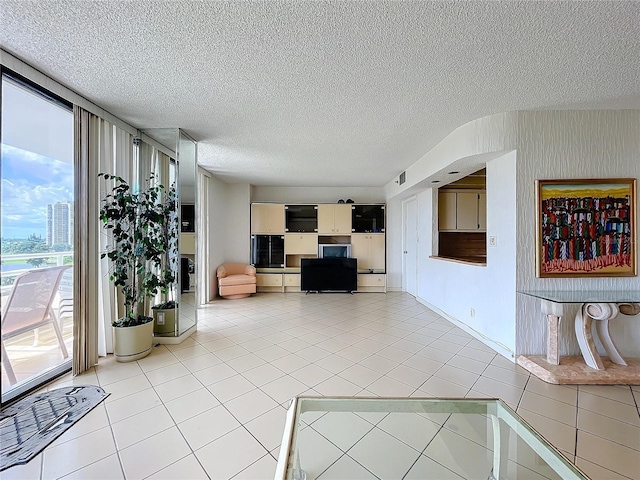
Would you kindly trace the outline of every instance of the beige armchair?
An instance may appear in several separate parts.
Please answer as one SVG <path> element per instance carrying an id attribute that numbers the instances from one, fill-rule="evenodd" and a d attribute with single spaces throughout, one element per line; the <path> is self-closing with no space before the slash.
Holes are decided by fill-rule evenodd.
<path id="1" fill-rule="evenodd" d="M 248 297 L 251 293 L 256 293 L 256 271 L 254 266 L 241 263 L 224 263 L 218 267 L 217 272 L 219 296 L 232 299 Z"/>

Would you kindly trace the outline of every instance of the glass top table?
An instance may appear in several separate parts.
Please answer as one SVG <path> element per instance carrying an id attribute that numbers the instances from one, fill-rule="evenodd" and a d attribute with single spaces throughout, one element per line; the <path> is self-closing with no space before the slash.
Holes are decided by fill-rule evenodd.
<path id="1" fill-rule="evenodd" d="M 640 302 L 640 290 L 616 291 L 611 291 L 597 290 L 592 291 L 588 290 L 576 291 L 552 291 L 530 290 L 517 291 L 522 294 L 553 302 L 562 303 L 586 303 L 595 302 L 618 303 L 636 303 Z"/>
<path id="2" fill-rule="evenodd" d="M 275 475 L 275 480 L 386 479 L 482 479 L 589 479 L 584 474 L 503 402 L 497 399 L 347 397 L 314 397 L 300 396 L 293 399 L 288 411 L 284 434 Z"/>

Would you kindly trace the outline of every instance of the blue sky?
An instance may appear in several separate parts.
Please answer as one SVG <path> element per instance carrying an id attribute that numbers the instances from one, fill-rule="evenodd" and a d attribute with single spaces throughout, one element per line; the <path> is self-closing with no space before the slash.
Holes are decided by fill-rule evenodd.
<path id="1" fill-rule="evenodd" d="M 2 238 L 6 239 L 15 238 L 25 238 L 34 233 L 46 239 L 46 216 L 47 204 L 62 201 L 73 201 L 73 164 L 56 160 L 34 153 L 3 144 L 2 149 L 1 172 L 2 176 L 1 197 Z"/>

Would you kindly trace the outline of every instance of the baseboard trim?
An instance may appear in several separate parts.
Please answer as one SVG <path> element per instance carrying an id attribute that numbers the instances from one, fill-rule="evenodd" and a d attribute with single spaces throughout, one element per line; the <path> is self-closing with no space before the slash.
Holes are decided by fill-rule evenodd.
<path id="1" fill-rule="evenodd" d="M 386 290 L 389 292 L 401 292 L 403 291 L 401 287 L 391 287 L 387 286 Z"/>
<path id="2" fill-rule="evenodd" d="M 437 313 L 481 342 L 506 358 L 516 363 L 516 359 L 515 352 L 512 351 L 507 347 L 487 337 L 474 329 L 467 324 L 452 316 L 438 307 L 417 296 L 415 300 Z"/>

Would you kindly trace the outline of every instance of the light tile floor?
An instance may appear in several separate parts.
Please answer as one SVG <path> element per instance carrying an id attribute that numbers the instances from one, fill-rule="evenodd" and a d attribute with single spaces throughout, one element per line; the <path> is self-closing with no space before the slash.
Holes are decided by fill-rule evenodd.
<path id="1" fill-rule="evenodd" d="M 594 479 L 640 479 L 640 386 L 555 386 L 542 382 L 405 294 L 290 294 L 259 294 L 243 300 L 219 300 L 199 310 L 198 332 L 178 346 L 156 346 L 150 356 L 135 363 L 119 364 L 111 357 L 101 358 L 99 366 L 76 378 L 64 377 L 49 388 L 70 384 L 96 384 L 112 395 L 28 464 L 0 473 L 1 479 L 93 479 L 147 478 L 164 479 L 273 479 L 288 399 L 298 394 L 329 395 L 501 397 L 561 451 Z M 317 440 L 324 456 L 339 460 L 325 470 L 315 472 L 319 479 L 377 478 L 362 464 L 375 465 L 377 459 L 370 454 L 384 442 L 394 443 L 398 462 L 379 462 L 379 478 L 399 478 L 405 470 L 394 468 L 399 464 L 411 467 L 405 478 L 456 478 L 456 466 L 437 463 L 423 455 L 411 468 L 412 440 L 398 441 L 397 425 L 386 425 L 384 416 L 366 415 L 336 436 L 341 427 L 335 418 L 316 416 L 306 420 L 305 437 Z M 378 425 L 375 436 L 359 434 Z M 465 451 L 475 448 L 474 442 L 458 447 Z M 325 441 L 329 430 L 334 443 Z"/>

